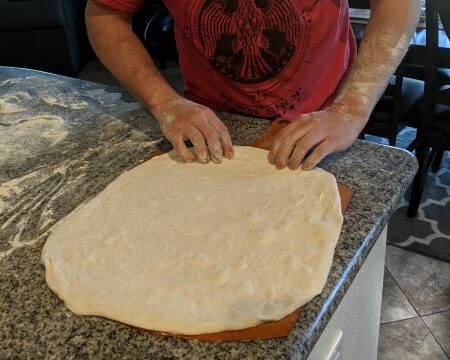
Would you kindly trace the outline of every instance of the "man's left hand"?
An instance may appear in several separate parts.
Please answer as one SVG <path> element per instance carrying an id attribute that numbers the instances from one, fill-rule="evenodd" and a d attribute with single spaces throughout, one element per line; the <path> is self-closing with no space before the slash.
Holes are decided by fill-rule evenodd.
<path id="1" fill-rule="evenodd" d="M 284 169 L 287 165 L 291 170 L 296 170 L 302 165 L 303 169 L 308 170 L 313 168 L 325 157 L 331 153 L 344 150 L 352 145 L 362 130 L 366 121 L 365 117 L 350 115 L 336 107 L 332 106 L 324 110 L 299 116 L 277 134 L 269 154 L 269 162 L 277 167 L 277 169 Z"/>

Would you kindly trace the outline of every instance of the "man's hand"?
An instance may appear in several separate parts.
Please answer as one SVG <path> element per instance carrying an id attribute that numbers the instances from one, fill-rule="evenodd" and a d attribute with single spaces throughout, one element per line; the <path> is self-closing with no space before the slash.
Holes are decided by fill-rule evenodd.
<path id="1" fill-rule="evenodd" d="M 228 159 L 233 159 L 233 147 L 229 132 L 225 125 L 219 119 L 212 110 L 207 107 L 188 100 L 182 97 L 177 97 L 164 102 L 153 109 L 153 113 L 159 122 L 162 130 L 167 139 L 171 142 L 176 152 L 186 161 L 193 162 L 197 159 L 202 163 L 208 163 L 210 159 L 215 163 L 221 163 L 224 157 Z M 195 150 L 195 154 L 190 151 L 184 142 L 188 140 L 193 144 Z"/>
<path id="2" fill-rule="evenodd" d="M 190 140 L 194 146 L 199 161 L 205 163 L 211 160 L 216 163 L 220 163 L 224 156 L 228 159 L 233 158 L 233 148 L 228 130 L 209 108 L 187 100 L 177 94 L 164 78 L 155 65 L 143 45 L 133 32 L 131 25 L 131 15 L 100 6 L 93 1 L 89 0 L 86 9 L 86 21 L 89 37 L 94 49 L 101 60 L 107 67 L 120 81 L 141 103 L 147 107 L 160 123 L 164 134 L 172 144 L 179 155 L 186 161 L 195 161 L 196 157 L 186 146 L 184 141 Z"/>
<path id="3" fill-rule="evenodd" d="M 419 0 L 371 0 L 371 16 L 363 37 L 356 62 L 352 66 L 338 90 L 332 105 L 325 110 L 301 116 L 296 119 L 278 134 L 269 155 L 269 161 L 280 169 L 288 166 L 292 169 L 297 169 L 302 163 L 304 169 L 309 169 L 315 166 L 319 161 L 332 152 L 344 150 L 352 144 L 364 127 L 376 103 L 385 89 L 389 79 L 396 69 L 407 50 L 413 33 L 419 18 L 420 4 Z"/>
<path id="4" fill-rule="evenodd" d="M 355 115 L 350 115 L 339 108 L 331 106 L 325 110 L 303 115 L 292 120 L 291 124 L 288 125 L 278 133 L 270 151 L 268 159 L 271 164 L 275 165 L 278 169 L 282 169 L 288 166 L 291 170 L 296 170 L 303 164 L 302 168 L 306 170 L 312 169 L 326 156 L 333 152 L 344 150 L 353 144 L 364 126 L 365 120 Z"/>

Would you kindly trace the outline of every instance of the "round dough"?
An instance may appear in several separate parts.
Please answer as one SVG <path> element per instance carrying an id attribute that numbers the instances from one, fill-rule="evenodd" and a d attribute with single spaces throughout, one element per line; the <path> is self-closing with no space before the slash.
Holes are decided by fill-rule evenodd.
<path id="1" fill-rule="evenodd" d="M 85 315 L 98 315 L 142 328 L 181 334 L 203 334 L 251 327 L 265 321 L 281 319 L 309 301 L 323 290 L 342 223 L 340 199 L 335 178 L 323 170 L 302 171 L 278 170 L 268 164 L 266 151 L 249 147 L 235 147 L 235 158 L 220 165 L 181 162 L 174 153 L 159 156 L 121 175 L 95 198 L 80 206 L 55 226 L 43 249 L 42 256 L 48 285 L 74 313 Z"/>

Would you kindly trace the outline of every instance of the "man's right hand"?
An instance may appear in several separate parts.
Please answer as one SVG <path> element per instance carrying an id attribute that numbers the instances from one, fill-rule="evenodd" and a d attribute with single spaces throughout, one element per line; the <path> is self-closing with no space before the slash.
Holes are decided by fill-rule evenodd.
<path id="1" fill-rule="evenodd" d="M 131 23 L 132 15 L 99 5 L 93 1 L 89 0 L 86 9 L 86 21 L 88 33 L 91 43 L 97 55 L 104 64 L 135 97 L 152 112 L 161 125 L 164 134 L 174 147 L 177 153 L 186 161 L 194 161 L 198 159 L 201 163 L 206 163 L 210 160 L 216 163 L 220 163 L 224 157 L 230 160 L 233 156 L 233 147 L 228 130 L 225 126 L 209 108 L 190 101 L 178 95 L 172 87 L 168 84 L 151 59 L 147 51 L 132 30 Z M 189 139 L 195 148 L 195 154 L 188 149 L 185 144 Z"/>
<path id="2" fill-rule="evenodd" d="M 191 101 L 180 96 L 166 101 L 151 109 L 153 114 L 159 122 L 162 130 L 167 139 L 171 142 L 175 150 L 183 160 L 190 162 L 198 161 L 202 163 L 208 163 L 210 159 L 215 163 L 221 163 L 224 157 L 227 159 L 232 159 L 234 155 L 233 147 L 230 135 L 228 130 L 221 120 L 216 116 L 212 110 L 205 106 Z M 190 140 L 194 147 L 194 153 L 189 150 L 184 142 Z"/>

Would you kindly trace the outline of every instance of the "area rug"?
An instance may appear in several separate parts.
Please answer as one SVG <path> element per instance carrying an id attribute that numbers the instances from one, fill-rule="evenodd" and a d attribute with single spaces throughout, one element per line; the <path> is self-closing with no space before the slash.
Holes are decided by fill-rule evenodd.
<path id="1" fill-rule="evenodd" d="M 428 173 L 417 218 L 407 218 L 406 213 L 409 202 L 410 189 L 408 190 L 391 219 L 388 226 L 388 232 L 387 239 L 390 244 L 401 248 L 445 261 L 450 263 L 450 152 L 446 152 L 439 171 L 432 174 L 431 169 Z M 399 134 L 397 146 L 405 149 L 415 137 L 415 130 L 410 128 L 406 128 Z M 386 141 L 377 137 L 370 136 L 366 136 L 366 140 L 381 143 L 386 143 Z"/>

